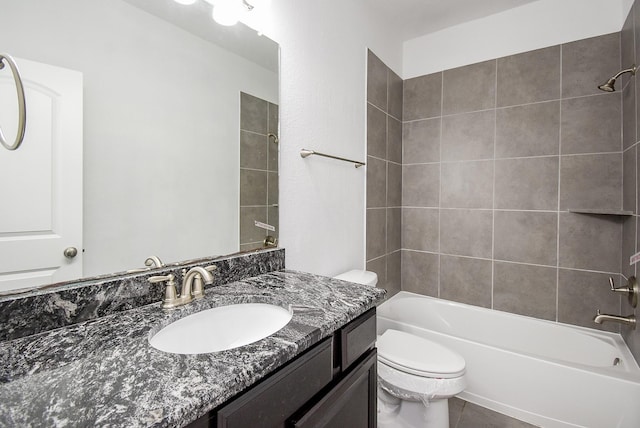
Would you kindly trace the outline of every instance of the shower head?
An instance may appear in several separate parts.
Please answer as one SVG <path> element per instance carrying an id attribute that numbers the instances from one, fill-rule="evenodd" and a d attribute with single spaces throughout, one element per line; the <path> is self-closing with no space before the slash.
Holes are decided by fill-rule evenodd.
<path id="1" fill-rule="evenodd" d="M 608 92 L 613 92 L 615 91 L 615 87 L 614 87 L 616 80 L 615 78 L 610 78 L 607 82 L 603 84 L 598 86 L 598 89 Z"/>
<path id="2" fill-rule="evenodd" d="M 598 86 L 598 89 L 608 92 L 615 92 L 615 83 L 617 78 L 621 75 L 625 73 L 630 73 L 635 76 L 637 69 L 634 63 L 631 68 L 626 69 L 619 72 L 612 77 L 608 79 L 606 83 Z"/>

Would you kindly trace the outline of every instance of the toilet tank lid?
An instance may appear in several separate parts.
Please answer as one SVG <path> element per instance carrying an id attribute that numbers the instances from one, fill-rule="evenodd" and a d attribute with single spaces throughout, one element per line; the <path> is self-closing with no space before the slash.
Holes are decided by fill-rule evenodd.
<path id="1" fill-rule="evenodd" d="M 381 362 L 402 371 L 419 376 L 439 378 L 452 378 L 462 376 L 465 371 L 465 362 L 464 358 L 452 350 L 440 344 L 418 336 L 398 330 L 388 329 L 377 339 L 378 356 Z"/>
<path id="2" fill-rule="evenodd" d="M 365 285 L 376 286 L 378 278 L 376 273 L 374 272 L 363 270 L 359 270 L 355 269 L 341 274 L 336 276 L 335 278 L 338 279 Z"/>

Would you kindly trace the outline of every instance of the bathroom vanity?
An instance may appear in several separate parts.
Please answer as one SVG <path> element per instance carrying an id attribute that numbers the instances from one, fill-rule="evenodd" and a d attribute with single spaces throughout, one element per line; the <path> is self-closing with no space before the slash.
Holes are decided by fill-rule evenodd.
<path id="1" fill-rule="evenodd" d="M 261 262 L 244 255 L 210 261 L 219 266 L 214 286 L 207 288 L 205 297 L 171 311 L 161 310 L 158 295 L 153 302 L 129 306 L 108 293 L 110 302 L 91 303 L 86 292 L 72 285 L 51 296 L 45 292 L 35 293 L 30 304 L 0 297 L 0 311 L 3 315 L 0 348 L 0 426 L 190 426 L 198 427 L 285 426 L 306 427 L 333 423 L 345 426 L 373 426 L 375 406 L 375 306 L 385 296 L 383 290 L 301 272 L 283 270 L 284 250 L 259 255 Z M 173 321 L 203 310 L 238 303 L 267 303 L 292 309 L 292 319 L 285 327 L 265 339 L 241 347 L 208 354 L 182 355 L 163 352 L 149 346 L 149 338 Z M 149 274 L 139 274 L 134 278 L 121 278 L 124 290 L 143 288 Z M 32 304 L 25 320 L 20 321 L 20 309 Z M 163 272 L 181 272 L 181 266 L 166 268 Z M 272 261 L 281 256 L 282 263 Z"/>
<path id="2" fill-rule="evenodd" d="M 375 309 L 371 309 L 281 368 L 258 384 L 191 424 L 190 428 L 221 427 L 228 428 L 285 426 L 294 427 L 330 426 L 343 427 L 376 427 L 376 351 L 374 347 L 376 338 Z"/>

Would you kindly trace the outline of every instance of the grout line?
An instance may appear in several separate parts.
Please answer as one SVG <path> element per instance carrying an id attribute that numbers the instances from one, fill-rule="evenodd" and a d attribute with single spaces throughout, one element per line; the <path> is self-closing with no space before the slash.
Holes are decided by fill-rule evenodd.
<path id="1" fill-rule="evenodd" d="M 621 153 L 621 151 L 608 151 L 606 152 L 600 152 L 578 153 L 546 155 L 516 157 L 494 158 L 488 158 L 464 160 L 459 160 L 435 162 L 413 163 L 407 163 L 402 166 L 416 166 L 446 164 L 458 164 L 462 163 L 485 162 L 491 161 L 520 160 L 554 158 L 561 156 L 564 157 L 597 156 L 606 155 L 617 155 Z M 633 147 L 632 145 L 627 150 Z M 640 143 L 640 142 L 633 145 L 640 144 Z"/>
<path id="2" fill-rule="evenodd" d="M 494 132 L 493 155 L 493 167 L 492 212 L 492 229 L 491 270 L 491 309 L 494 309 L 494 297 L 495 265 L 495 235 L 496 231 L 495 227 L 496 209 L 496 152 L 497 144 L 496 146 L 497 136 L 497 107 L 498 85 L 498 62 L 496 59 L 495 64 L 495 85 L 494 114 Z"/>
<path id="3" fill-rule="evenodd" d="M 561 155 L 558 160 L 557 197 L 557 204 L 556 208 L 557 212 L 556 243 L 556 276 L 555 299 L 555 321 L 558 322 L 559 318 L 559 298 L 560 256 L 560 217 L 561 195 L 561 185 L 562 155 Z M 558 109 L 559 124 L 558 131 L 558 152 L 562 154 L 562 109 L 561 102 Z M 560 93 L 562 98 L 562 69 L 563 47 L 564 46 L 560 45 Z"/>
<path id="4" fill-rule="evenodd" d="M 447 117 L 463 115 L 467 114 L 484 112 L 494 110 L 502 110 L 511 108 L 522 107 L 546 103 L 559 102 L 569 100 L 593 97 L 599 97 L 617 95 L 619 91 L 612 93 L 608 93 L 604 92 L 570 97 L 561 97 L 552 99 L 521 104 L 517 104 L 506 106 L 502 106 L 493 108 L 476 110 L 466 112 L 443 115 L 440 117 Z M 403 123 L 408 123 L 438 118 L 438 116 L 432 116 L 404 121 Z M 497 93 L 496 95 L 496 104 L 497 102 Z"/>
<path id="5" fill-rule="evenodd" d="M 438 297 L 441 297 L 441 259 L 442 261 L 441 252 L 441 221 L 442 191 L 442 158 L 443 144 L 442 140 L 443 130 L 443 120 L 444 96 L 444 72 L 442 72 L 441 83 L 441 99 L 439 123 L 439 163 L 438 161 L 439 169 L 439 180 L 438 215 L 438 243 L 437 247 L 438 255 L 438 273 L 437 281 Z"/>

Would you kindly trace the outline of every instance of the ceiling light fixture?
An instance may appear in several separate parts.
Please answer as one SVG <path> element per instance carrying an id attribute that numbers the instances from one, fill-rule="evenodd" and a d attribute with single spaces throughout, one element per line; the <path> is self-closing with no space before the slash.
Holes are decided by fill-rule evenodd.
<path id="1" fill-rule="evenodd" d="M 189 5 L 193 4 L 198 0 L 173 0 L 177 3 L 184 5 Z"/>
<path id="2" fill-rule="evenodd" d="M 213 6 L 212 17 L 218 24 L 226 26 L 235 25 L 238 21 L 242 19 L 244 15 L 253 10 L 254 6 L 249 3 L 245 0 L 204 0 Z"/>

